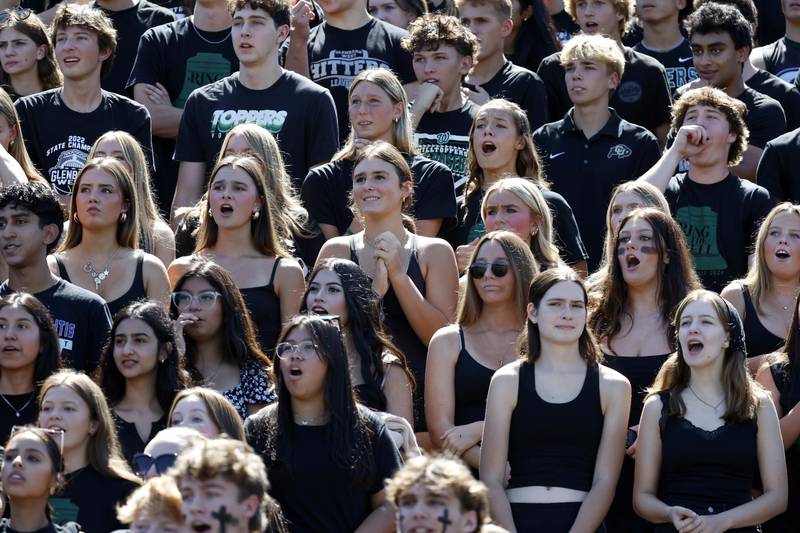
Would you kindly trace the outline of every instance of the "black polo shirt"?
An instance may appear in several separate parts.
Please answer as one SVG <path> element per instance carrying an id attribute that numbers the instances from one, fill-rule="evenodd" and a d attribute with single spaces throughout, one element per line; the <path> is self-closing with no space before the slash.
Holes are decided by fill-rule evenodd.
<path id="1" fill-rule="evenodd" d="M 670 122 L 672 99 L 665 69 L 658 61 L 646 55 L 637 52 L 630 48 L 624 47 L 625 69 L 619 86 L 610 97 L 609 106 L 614 108 L 622 118 L 634 124 L 639 125 L 655 133 L 657 127 Z M 565 71 L 560 62 L 560 51 L 544 59 L 537 72 L 545 84 L 547 91 L 548 104 L 551 117 L 561 117 L 573 106 L 567 91 L 565 80 Z"/>
<path id="2" fill-rule="evenodd" d="M 756 92 L 766 95 L 778 101 L 785 113 L 787 126 L 787 130 L 790 131 L 800 127 L 800 92 L 795 86 L 768 72 L 763 70 L 757 70 L 755 74 L 744 82 L 745 84 Z"/>
<path id="3" fill-rule="evenodd" d="M 786 133 L 767 143 L 759 163 L 756 178 L 756 183 L 767 189 L 775 201 L 790 201 L 795 203 L 800 202 L 800 157 L 800 128 Z"/>
<path id="4" fill-rule="evenodd" d="M 693 63 L 693 55 L 689 41 L 684 38 L 679 45 L 669 50 L 664 51 L 650 49 L 641 41 L 632 48 L 636 51 L 651 57 L 657 60 L 664 66 L 669 86 L 673 96 L 678 88 L 698 78 L 696 70 Z"/>
<path id="5" fill-rule="evenodd" d="M 658 161 L 660 154 L 658 143 L 654 135 L 645 129 L 625 121 L 611 108 L 611 116 L 605 126 L 590 139 L 586 139 L 582 131 L 575 125 L 572 108 L 561 121 L 548 124 L 538 129 L 534 134 L 534 141 L 540 153 L 545 175 L 552 184 L 552 190 L 562 195 L 573 209 L 584 244 L 589 255 L 588 261 L 590 272 L 600 263 L 603 249 L 606 211 L 612 190 L 616 185 L 639 177 Z"/>
<path id="6" fill-rule="evenodd" d="M 526 112 L 532 131 L 549 122 L 546 90 L 543 82 L 537 74 L 526 69 L 518 66 L 507 60 L 504 65 L 494 77 L 481 86 L 492 98 L 503 98 L 517 104 Z"/>

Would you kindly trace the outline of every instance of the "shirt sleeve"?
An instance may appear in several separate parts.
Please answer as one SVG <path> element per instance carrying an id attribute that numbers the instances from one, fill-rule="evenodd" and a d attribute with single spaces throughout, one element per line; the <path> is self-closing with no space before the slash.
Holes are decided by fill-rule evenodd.
<path id="1" fill-rule="evenodd" d="M 140 38 L 136 57 L 128 79 L 126 89 L 132 90 L 133 86 L 139 83 L 143 83 L 152 84 L 163 81 L 166 77 L 164 70 L 164 65 L 163 56 L 157 38 L 157 34 L 153 29 L 149 29 Z"/>
<path id="2" fill-rule="evenodd" d="M 648 132 L 647 135 L 640 139 L 639 146 L 636 151 L 637 151 L 639 155 L 638 166 L 634 177 L 637 178 L 643 175 L 658 162 L 661 155 L 661 151 L 657 141 L 654 135 Z"/>
<path id="3" fill-rule="evenodd" d="M 781 170 L 779 154 L 779 148 L 771 143 L 767 143 L 759 162 L 757 170 L 756 183 L 766 189 L 772 198 L 778 201 L 783 201 L 787 199 L 787 190 L 784 186 L 785 178 L 790 178 L 790 176 L 784 176 Z"/>
<path id="4" fill-rule="evenodd" d="M 201 162 L 206 163 L 207 159 L 206 154 L 202 151 L 203 144 L 200 134 L 205 130 L 199 126 L 201 119 L 199 115 L 202 111 L 198 95 L 198 88 L 187 99 L 182 115 L 177 138 L 174 159 L 178 161 L 187 162 Z"/>
<path id="5" fill-rule="evenodd" d="M 565 72 L 562 66 L 558 55 L 553 55 L 544 59 L 540 65 L 537 73 L 542 80 L 545 87 L 550 120 L 560 120 L 572 105 L 567 93 L 564 77 Z"/>
<path id="6" fill-rule="evenodd" d="M 402 464 L 401 456 L 388 430 L 382 421 L 378 421 L 376 430 L 373 436 L 373 451 L 376 469 L 375 481 L 370 491 L 372 495 L 379 492 L 383 489 L 385 480 L 392 477 Z"/>
<path id="7" fill-rule="evenodd" d="M 319 224 L 326 224 L 336 226 L 340 233 L 344 233 L 352 220 L 352 214 L 346 205 L 337 205 L 341 203 L 335 200 L 341 196 L 330 189 L 336 181 L 331 174 L 340 171 L 340 167 L 330 164 L 310 170 L 303 183 L 301 189 L 301 199 L 310 216 Z"/>
<path id="8" fill-rule="evenodd" d="M 650 93 L 644 96 L 652 103 L 652 124 L 647 125 L 648 129 L 655 134 L 655 129 L 662 125 L 670 123 L 671 117 L 672 97 L 665 68 L 661 64 L 654 67 L 653 77 L 651 77 L 652 83 L 652 89 Z M 658 68 L 658 74 L 654 71 Z"/>
<path id="9" fill-rule="evenodd" d="M 15 103 L 15 109 L 18 115 L 22 135 L 28 154 L 36 168 L 43 173 L 45 169 L 44 168 L 39 149 L 40 144 L 35 134 L 35 130 L 32 117 L 29 113 L 29 109 L 26 103 L 23 99 L 18 99 Z"/>
<path id="10" fill-rule="evenodd" d="M 454 219 L 458 211 L 453 183 L 454 179 L 451 170 L 444 165 L 431 161 L 414 169 L 414 215 L 417 220 L 446 219 Z"/>
<path id="11" fill-rule="evenodd" d="M 107 340 L 112 324 L 111 316 L 106 303 L 92 302 L 92 308 L 90 312 L 90 319 L 88 323 L 90 326 L 90 337 L 87 344 L 88 353 L 83 354 L 84 368 L 81 370 L 90 375 L 98 365 L 100 357 Z"/>
<path id="12" fill-rule="evenodd" d="M 152 142 L 152 130 L 150 112 L 143 106 L 136 111 L 135 122 L 139 126 L 132 129 L 131 133 L 141 146 L 149 162 L 151 173 L 155 172 L 155 165 L 154 152 Z"/>
<path id="13" fill-rule="evenodd" d="M 745 201 L 748 213 L 746 220 L 745 236 L 747 245 L 746 253 L 753 253 L 752 247 L 761 223 L 773 207 L 774 203 L 767 190 L 759 186 L 755 186 L 753 190 Z"/>
<path id="14" fill-rule="evenodd" d="M 544 82 L 535 72 L 533 77 L 526 86 L 526 90 L 521 104 L 527 115 L 530 125 L 532 131 L 549 122 L 551 118 L 548 105 L 548 99 L 547 90 Z"/>
<path id="15" fill-rule="evenodd" d="M 564 259 L 567 263 L 571 265 L 584 260 L 588 260 L 588 254 L 583 243 L 578 226 L 571 208 L 565 199 L 560 194 L 552 193 L 547 197 L 547 202 L 553 215 L 553 221 L 554 239 L 556 244 L 561 251 Z"/>
<path id="16" fill-rule="evenodd" d="M 786 118 L 782 108 L 777 101 L 770 99 L 762 105 L 751 111 L 748 127 L 750 131 L 749 145 L 760 148 L 764 148 L 768 142 L 786 132 Z"/>
<path id="17" fill-rule="evenodd" d="M 315 112 L 308 114 L 311 122 L 305 129 L 307 134 L 306 153 L 306 163 L 309 168 L 316 165 L 330 161 L 337 149 L 339 136 L 337 115 L 334 100 L 328 90 L 319 95 Z"/>

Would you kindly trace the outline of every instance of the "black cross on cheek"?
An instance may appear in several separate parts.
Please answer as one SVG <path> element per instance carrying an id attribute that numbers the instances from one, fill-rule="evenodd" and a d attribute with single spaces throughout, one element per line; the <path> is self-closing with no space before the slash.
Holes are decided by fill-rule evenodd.
<path id="1" fill-rule="evenodd" d="M 228 513 L 225 506 L 223 504 L 216 512 L 212 512 L 211 516 L 219 522 L 220 526 L 219 533 L 227 533 L 227 525 L 229 524 L 233 525 L 239 523 L 232 515 Z"/>
<path id="2" fill-rule="evenodd" d="M 452 522 L 449 518 L 449 510 L 444 508 L 442 515 L 437 518 L 438 522 L 442 523 L 443 527 L 442 528 L 441 533 L 445 533 L 447 530 L 447 526 L 452 524 Z"/>

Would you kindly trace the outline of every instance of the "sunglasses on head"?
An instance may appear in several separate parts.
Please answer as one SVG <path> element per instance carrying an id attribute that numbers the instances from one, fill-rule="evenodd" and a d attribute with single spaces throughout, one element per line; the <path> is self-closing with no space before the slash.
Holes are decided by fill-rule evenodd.
<path id="1" fill-rule="evenodd" d="M 29 18 L 32 13 L 32 9 L 18 7 L 17 8 L 0 11 L 0 23 L 2 23 L 13 17 L 20 21 Z"/>
<path id="2" fill-rule="evenodd" d="M 132 465 L 134 473 L 141 477 L 145 477 L 150 468 L 154 465 L 158 475 L 162 475 L 173 466 L 177 458 L 177 454 L 173 453 L 164 454 L 154 457 L 145 453 L 138 453 L 133 456 Z"/>
<path id="3" fill-rule="evenodd" d="M 64 430 L 44 428 L 39 427 L 38 429 L 43 432 L 58 446 L 59 451 L 63 456 L 64 442 Z M 9 435 L 9 439 L 17 433 L 24 431 L 30 428 L 30 426 L 21 426 L 13 425 Z"/>
<path id="4" fill-rule="evenodd" d="M 490 264 L 483 262 L 478 262 L 472 263 L 469 267 L 470 276 L 477 279 L 484 277 L 489 268 L 494 276 L 499 278 L 505 276 L 509 270 L 509 266 L 507 262 L 498 260 Z"/>

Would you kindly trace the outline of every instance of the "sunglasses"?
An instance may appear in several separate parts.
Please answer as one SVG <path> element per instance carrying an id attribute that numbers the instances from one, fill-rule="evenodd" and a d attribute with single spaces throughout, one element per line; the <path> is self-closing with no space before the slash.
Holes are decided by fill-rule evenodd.
<path id="1" fill-rule="evenodd" d="M 8 20 L 13 17 L 20 21 L 29 18 L 32 13 L 32 9 L 16 7 L 18 8 L 0 11 L 0 24 Z"/>
<path id="2" fill-rule="evenodd" d="M 64 430 L 43 428 L 39 427 L 38 429 L 46 434 L 58 447 L 59 451 L 63 457 L 64 441 Z M 21 426 L 13 425 L 9 435 L 9 439 L 17 433 L 30 429 L 31 426 Z"/>
<path id="3" fill-rule="evenodd" d="M 174 453 L 163 454 L 155 457 L 145 453 L 138 453 L 133 456 L 132 462 L 132 466 L 134 473 L 141 477 L 145 477 L 150 468 L 154 465 L 158 475 L 162 475 L 172 467 L 175 463 L 178 455 Z"/>
<path id="4" fill-rule="evenodd" d="M 479 279 L 483 277 L 490 268 L 492 275 L 499 278 L 504 277 L 509 271 L 509 266 L 507 262 L 501 261 L 496 261 L 488 265 L 486 262 L 475 262 L 469 266 L 469 271 L 472 278 Z"/>
<path id="5" fill-rule="evenodd" d="M 196 302 L 198 306 L 204 309 L 207 309 L 213 306 L 217 299 L 222 296 L 219 292 L 211 290 L 201 292 L 195 295 L 186 291 L 176 291 L 171 294 L 172 301 L 177 308 L 182 310 L 190 307 L 192 302 Z"/>

